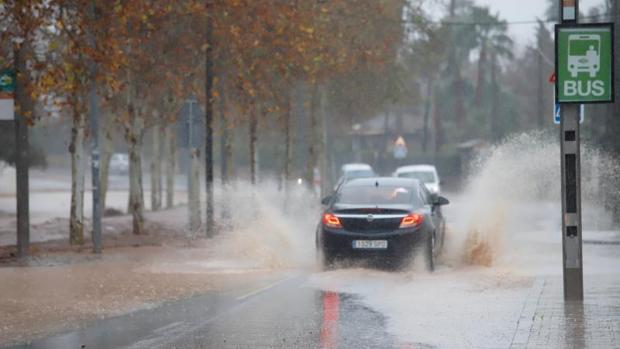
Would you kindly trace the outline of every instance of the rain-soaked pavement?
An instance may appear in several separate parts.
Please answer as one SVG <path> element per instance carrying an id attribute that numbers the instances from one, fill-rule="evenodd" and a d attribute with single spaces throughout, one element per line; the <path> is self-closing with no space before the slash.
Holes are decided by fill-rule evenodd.
<path id="1" fill-rule="evenodd" d="M 585 267 L 585 300 L 583 304 L 564 304 L 562 297 L 562 278 L 557 272 L 559 253 L 543 253 L 531 243 L 526 245 L 531 258 L 538 265 L 549 265 L 533 273 L 522 273 L 530 267 L 522 260 L 517 273 L 501 267 L 464 267 L 443 265 L 433 274 L 418 271 L 390 272 L 357 268 L 322 272 L 306 270 L 288 273 L 277 279 L 268 276 L 238 289 L 215 292 L 85 324 L 81 329 L 54 335 L 10 348 L 44 348 L 48 349 L 101 348 L 357 348 L 620 348 L 620 275 L 616 268 L 620 259 L 620 250 L 616 244 L 588 243 L 584 245 Z M 536 240 L 546 249 L 544 241 Z"/>
<path id="2" fill-rule="evenodd" d="M 507 272 L 501 268 L 465 268 L 442 266 L 433 274 L 415 272 L 389 272 L 356 268 L 326 272 L 306 271 L 291 272 L 275 280 L 270 276 L 239 289 L 209 293 L 116 317 L 91 322 L 76 330 L 54 335 L 10 348 L 76 349 L 81 348 L 301 348 L 515 348 L 620 348 L 620 275 L 616 270 L 620 257 L 620 251 L 616 244 L 588 243 L 583 247 L 587 260 L 585 274 L 585 300 L 583 304 L 564 304 L 562 297 L 562 278 L 556 273 L 558 254 L 551 254 L 544 260 L 538 250 L 530 246 L 529 251 L 538 263 L 550 264 L 549 270 L 542 268 L 536 277 L 525 277 Z M 523 262 L 520 271 L 529 267 Z"/>
<path id="3" fill-rule="evenodd" d="M 356 296 L 311 288 L 306 283 L 306 277 L 293 275 L 266 285 L 256 285 L 256 289 L 236 292 L 209 294 L 122 316 L 94 322 L 79 330 L 57 335 L 12 348 L 44 348 L 48 349 L 89 348 L 422 348 L 426 346 L 400 343 L 387 333 L 385 327 L 385 317 L 363 305 Z"/>
<path id="4" fill-rule="evenodd" d="M 277 279 L 263 279 L 241 289 L 209 293 L 121 316 L 91 322 L 82 328 L 9 348 L 71 349 L 76 348 L 309 348 L 331 349 L 340 348 L 572 348 L 620 348 L 620 274 L 610 272 L 614 265 L 605 264 L 606 268 L 588 268 L 585 280 L 585 302 L 565 304 L 562 298 L 562 278 L 556 274 L 541 275 L 524 285 L 496 284 L 501 279 L 484 279 L 495 273 L 494 269 L 456 270 L 444 267 L 433 274 L 390 273 L 374 270 L 354 269 L 325 272 L 292 272 Z M 620 262 L 620 254 L 615 245 L 587 244 L 584 249 L 594 263 L 609 262 L 611 257 Z M 481 279 L 468 286 L 463 279 Z"/>

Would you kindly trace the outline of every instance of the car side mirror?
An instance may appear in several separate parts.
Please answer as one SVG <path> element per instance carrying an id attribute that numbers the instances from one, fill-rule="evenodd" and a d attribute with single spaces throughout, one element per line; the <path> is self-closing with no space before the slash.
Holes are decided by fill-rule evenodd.
<path id="1" fill-rule="evenodd" d="M 433 202 L 435 206 L 440 206 L 447 205 L 451 202 L 448 199 L 442 196 L 435 196 Z"/>
<path id="2" fill-rule="evenodd" d="M 324 205 L 328 205 L 330 202 L 332 198 L 332 196 L 327 196 L 325 197 L 321 200 L 321 204 Z"/>

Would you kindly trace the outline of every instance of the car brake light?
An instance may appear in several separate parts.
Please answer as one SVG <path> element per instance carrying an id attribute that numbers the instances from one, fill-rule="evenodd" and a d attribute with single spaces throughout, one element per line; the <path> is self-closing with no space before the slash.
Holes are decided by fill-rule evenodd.
<path id="1" fill-rule="evenodd" d="M 401 221 L 400 228 L 408 228 L 415 227 L 419 225 L 423 222 L 423 216 L 419 214 L 415 213 L 414 214 L 410 214 L 404 217 Z"/>
<path id="2" fill-rule="evenodd" d="M 330 213 L 325 213 L 322 220 L 323 224 L 328 227 L 333 228 L 342 228 L 342 226 L 338 217 Z"/>

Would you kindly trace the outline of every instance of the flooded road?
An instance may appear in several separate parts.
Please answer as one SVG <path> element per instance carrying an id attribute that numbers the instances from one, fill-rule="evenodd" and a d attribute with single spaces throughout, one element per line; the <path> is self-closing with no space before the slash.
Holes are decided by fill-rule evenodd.
<path id="1" fill-rule="evenodd" d="M 608 268 L 620 261 L 620 253 L 614 244 L 586 244 L 586 299 L 578 319 L 567 319 L 575 313 L 561 307 L 561 276 L 546 268 L 540 268 L 537 275 L 504 267 L 452 267 L 443 265 L 433 274 L 415 270 L 397 272 L 363 269 L 345 269 L 323 272 L 307 270 L 287 273 L 274 279 L 268 275 L 243 287 L 210 293 L 111 318 L 84 324 L 82 329 L 71 331 L 10 348 L 245 348 L 511 348 L 532 347 L 565 348 L 575 339 L 581 348 L 599 348 L 605 338 L 601 323 L 610 335 L 620 326 L 616 317 L 620 302 L 613 294 L 620 284 L 620 277 Z M 562 323 L 572 326 L 558 326 L 554 321 L 562 316 L 568 317 Z M 524 337 L 534 345 L 519 346 Z M 538 260 L 542 266 L 548 262 L 543 258 Z"/>
<path id="2" fill-rule="evenodd" d="M 118 317 L 92 323 L 82 330 L 67 333 L 12 348 L 230 348 L 338 348 L 342 347 L 359 348 L 410 348 L 400 344 L 390 335 L 386 333 L 384 316 L 364 306 L 355 295 L 319 290 L 308 286 L 306 276 L 292 275 L 265 285 L 258 284 L 251 288 L 223 293 L 209 294 Z"/>
<path id="3" fill-rule="evenodd" d="M 124 315 L 82 324 L 81 328 L 8 348 L 333 348 L 517 348 L 534 347 L 557 348 L 604 348 L 600 341 L 611 337 L 619 327 L 620 301 L 614 295 L 620 286 L 620 277 L 614 268 L 620 261 L 620 251 L 616 244 L 620 237 L 616 232 L 586 231 L 584 251 L 586 302 L 579 319 L 567 319 L 576 312 L 562 311 L 560 235 L 551 233 L 556 223 L 548 211 L 555 211 L 554 205 L 525 209 L 536 222 L 535 230 L 523 230 L 510 238 L 491 266 L 466 263 L 448 253 L 458 239 L 452 235 L 436 272 L 428 273 L 415 262 L 410 268 L 400 271 L 389 271 L 352 267 L 323 272 L 311 267 L 277 269 L 245 283 L 240 287 L 222 289 L 187 299 L 157 305 Z M 234 272 L 247 267 L 215 258 L 206 265 L 195 265 L 189 273 L 200 273 L 203 267 L 213 272 Z M 175 264 L 168 261 L 151 265 L 149 272 L 187 269 L 189 264 Z M 524 340 L 541 344 L 521 346 Z M 572 346 L 571 338 L 584 345 Z M 580 331 L 565 332 L 578 325 Z M 457 198 L 454 208 L 463 204 Z M 556 321 L 573 326 L 557 325 Z"/>
<path id="4" fill-rule="evenodd" d="M 507 218 L 501 244 L 492 245 L 493 265 L 475 264 L 465 258 L 471 241 L 462 235 L 457 213 L 467 203 L 463 196 L 453 196 L 453 204 L 446 210 L 451 230 L 437 270 L 428 274 L 417 260 L 410 268 L 399 271 L 387 271 L 351 266 L 329 271 L 319 271 L 312 264 L 274 263 L 277 250 L 260 250 L 260 254 L 250 255 L 252 244 L 240 245 L 241 236 L 232 236 L 217 245 L 220 250 L 207 261 L 174 259 L 151 263 L 145 272 L 158 273 L 183 270 L 192 275 L 199 273 L 239 273 L 239 278 L 244 278 L 243 272 L 261 265 L 263 276 L 244 283 L 239 281 L 234 288 L 221 289 L 187 299 L 156 305 L 120 316 L 81 324 L 80 329 L 54 335 L 10 348 L 292 348 L 514 348 L 529 347 L 566 348 L 573 335 L 579 348 L 598 348 L 601 340 L 611 338 L 620 325 L 620 300 L 613 296 L 620 287 L 620 277 L 614 268 L 620 263 L 619 234 L 613 231 L 589 230 L 584 232 L 584 265 L 586 288 L 586 303 L 579 319 L 567 319 L 576 312 L 563 311 L 561 280 L 561 242 L 555 204 L 512 205 L 515 216 Z M 305 238 L 295 245 L 311 255 L 313 248 Z M 279 251 L 281 259 L 295 253 Z M 531 219 L 526 224 L 519 223 L 524 215 Z M 578 323 L 580 331 L 566 333 Z M 541 344 L 521 346 L 524 340 Z M 246 253 L 229 254 L 233 249 Z M 573 326 L 557 325 L 556 321 Z"/>

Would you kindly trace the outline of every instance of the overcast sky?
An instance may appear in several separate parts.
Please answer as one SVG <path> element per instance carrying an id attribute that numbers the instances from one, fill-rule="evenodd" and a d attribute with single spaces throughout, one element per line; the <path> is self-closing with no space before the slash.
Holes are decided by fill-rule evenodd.
<path id="1" fill-rule="evenodd" d="M 537 18 L 543 18 L 545 13 L 548 1 L 544 0 L 475 0 L 479 5 L 488 5 L 493 13 L 499 12 L 501 18 L 509 22 L 520 21 L 531 21 Z M 509 29 L 511 33 L 520 46 L 533 42 L 535 24 L 520 24 L 518 25 L 511 25 Z M 590 7 L 602 4 L 603 0 L 580 0 L 580 12 L 587 13 Z"/>

